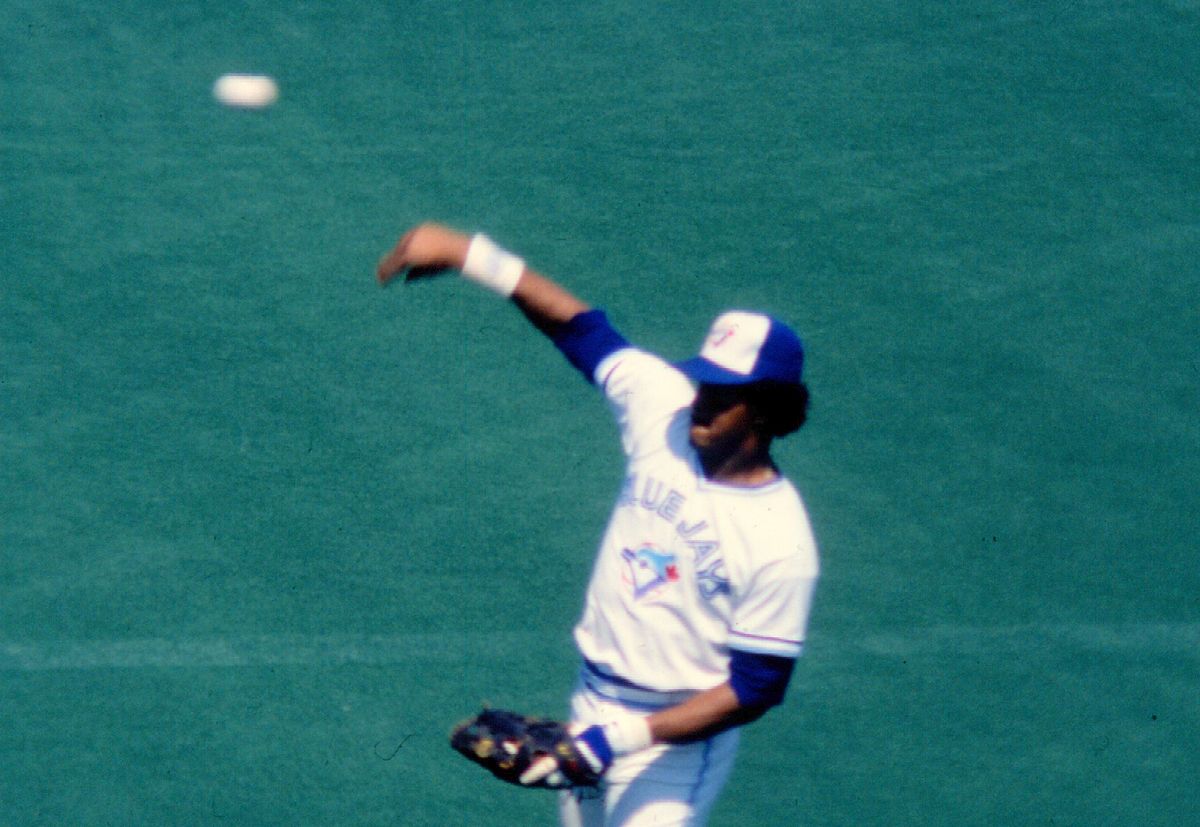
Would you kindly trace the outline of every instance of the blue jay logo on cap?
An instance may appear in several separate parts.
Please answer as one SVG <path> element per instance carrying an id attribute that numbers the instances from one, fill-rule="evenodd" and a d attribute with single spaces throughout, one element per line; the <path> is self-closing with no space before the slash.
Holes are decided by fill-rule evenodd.
<path id="1" fill-rule="evenodd" d="M 767 315 L 744 311 L 727 311 L 715 320 L 697 357 L 676 366 L 694 381 L 716 384 L 745 384 L 766 380 L 799 384 L 802 374 L 804 353 L 802 342 L 794 331 L 785 324 Z"/>
<path id="2" fill-rule="evenodd" d="M 718 348 L 736 334 L 736 327 L 722 328 L 714 326 L 706 341 L 706 348 Z"/>

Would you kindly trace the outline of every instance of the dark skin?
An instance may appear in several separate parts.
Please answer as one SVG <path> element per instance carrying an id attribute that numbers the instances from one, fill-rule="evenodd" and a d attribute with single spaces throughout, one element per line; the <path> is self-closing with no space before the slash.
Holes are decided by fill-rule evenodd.
<path id="1" fill-rule="evenodd" d="M 734 386 L 702 384 L 692 405 L 689 437 L 708 479 L 725 485 L 750 487 L 764 484 L 778 477 L 778 471 L 769 454 L 772 438 L 766 431 L 763 418 Z M 766 711 L 765 707 L 743 707 L 728 682 L 697 694 L 683 703 L 656 712 L 647 718 L 654 741 L 678 743 L 702 739 L 719 731 L 755 720 Z M 384 285 L 403 273 L 407 282 L 463 269 L 471 237 L 435 223 L 425 223 L 408 231 L 377 266 L 377 279 Z M 580 313 L 590 310 L 590 306 L 550 279 L 526 267 L 517 284 L 511 299 L 536 328 L 549 336 Z"/>
<path id="2" fill-rule="evenodd" d="M 731 485 L 757 486 L 777 478 L 778 472 L 770 456 L 771 437 L 765 432 L 763 418 L 750 402 L 745 399 L 738 386 L 702 383 L 692 404 L 689 441 L 696 450 L 707 478 Z"/>

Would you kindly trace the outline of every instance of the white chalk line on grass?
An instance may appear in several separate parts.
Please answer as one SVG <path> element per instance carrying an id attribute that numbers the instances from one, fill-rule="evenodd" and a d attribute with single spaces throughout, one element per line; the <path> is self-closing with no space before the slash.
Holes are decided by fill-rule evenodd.
<path id="1" fill-rule="evenodd" d="M 882 655 L 968 655 L 1022 653 L 1087 652 L 1132 656 L 1143 655 L 1183 655 L 1200 658 L 1200 623 L 1115 623 L 1111 624 L 1032 624 L 997 627 L 970 627 L 945 625 L 866 634 L 852 646 Z"/>
<path id="2" fill-rule="evenodd" d="M 461 660 L 469 655 L 477 657 L 484 641 L 490 651 L 513 651 L 513 646 L 532 652 L 544 645 L 544 635 L 531 632 L 447 633 L 417 633 L 398 635 L 269 635 L 190 639 L 149 638 L 105 641 L 0 641 L 0 671 L 31 671 L 128 668 L 188 668 L 287 665 L 386 664 L 413 662 Z"/>
<path id="3" fill-rule="evenodd" d="M 437 632 L 394 635 L 268 635 L 184 639 L 148 638 L 126 640 L 0 641 L 0 672 L 140 668 L 196 668 L 280 665 L 394 664 L 408 662 L 460 662 L 512 651 L 536 652 L 547 647 L 545 634 L 534 631 L 513 632 Z M 942 626 L 870 633 L 854 639 L 815 634 L 810 652 L 858 651 L 882 657 L 932 656 L 947 657 L 1008 654 L 1103 653 L 1131 657 L 1151 655 L 1200 659 L 1200 623 L 1138 623 L 1130 624 L 1074 624 L 991 627 Z"/>

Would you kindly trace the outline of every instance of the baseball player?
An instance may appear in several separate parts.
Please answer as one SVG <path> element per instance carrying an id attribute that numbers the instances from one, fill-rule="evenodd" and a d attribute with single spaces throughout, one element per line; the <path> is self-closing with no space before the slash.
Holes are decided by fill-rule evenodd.
<path id="1" fill-rule="evenodd" d="M 703 825 L 732 768 L 741 727 L 782 701 L 796 658 L 801 654 L 819 562 L 804 502 L 771 460 L 771 442 L 799 428 L 805 420 L 809 394 L 802 381 L 803 347 L 795 333 L 775 318 L 733 310 L 716 319 L 697 357 L 675 366 L 628 343 L 606 317 L 481 234 L 471 237 L 436 224 L 423 224 L 408 232 L 379 264 L 377 275 L 382 284 L 404 272 L 411 279 L 454 270 L 512 301 L 607 398 L 618 423 L 627 464 L 626 477 L 599 549 L 574 638 L 581 656 L 579 679 L 570 704 L 573 743 L 602 776 L 601 786 L 560 792 L 560 822 L 571 827 L 630 825 Z M 555 759 L 547 756 L 523 773 L 520 782 L 533 784 L 556 772 Z"/>

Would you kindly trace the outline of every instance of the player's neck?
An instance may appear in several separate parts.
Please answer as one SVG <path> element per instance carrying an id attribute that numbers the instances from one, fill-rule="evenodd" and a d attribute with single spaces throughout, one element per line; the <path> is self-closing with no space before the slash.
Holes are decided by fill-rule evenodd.
<path id="1" fill-rule="evenodd" d="M 725 485 L 737 487 L 756 487 L 773 481 L 780 476 L 778 469 L 771 458 L 768 450 L 769 446 L 764 444 L 749 450 L 736 451 L 723 456 L 717 456 L 700 452 L 699 459 L 706 479 Z"/>

